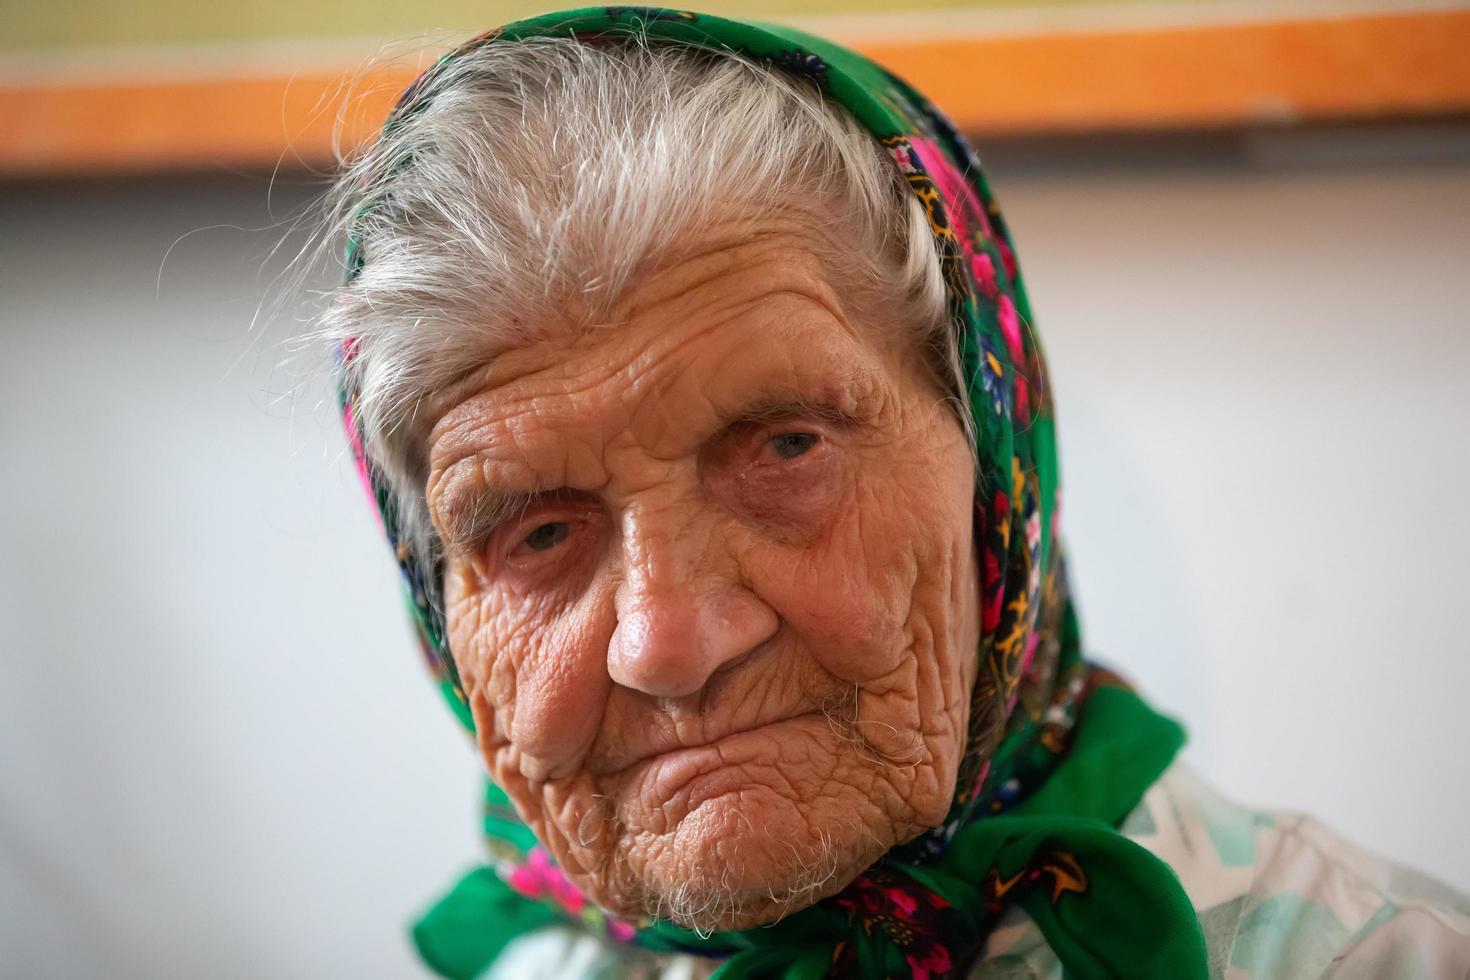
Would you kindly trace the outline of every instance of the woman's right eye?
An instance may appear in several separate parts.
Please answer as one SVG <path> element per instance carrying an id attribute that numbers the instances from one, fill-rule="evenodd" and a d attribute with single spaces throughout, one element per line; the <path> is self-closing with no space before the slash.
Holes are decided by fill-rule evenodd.
<path id="1" fill-rule="evenodd" d="M 526 594 L 555 588 L 564 589 L 573 587 L 582 572 L 591 573 L 599 553 L 597 543 L 604 541 L 608 523 L 607 511 L 592 495 L 564 489 L 555 493 L 541 494 L 524 505 L 518 514 L 494 527 L 483 540 L 480 553 L 484 562 L 483 573 L 507 588 Z"/>

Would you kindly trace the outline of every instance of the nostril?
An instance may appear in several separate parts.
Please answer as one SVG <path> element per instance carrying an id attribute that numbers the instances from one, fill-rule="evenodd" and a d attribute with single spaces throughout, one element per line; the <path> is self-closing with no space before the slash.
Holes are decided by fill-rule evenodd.
<path id="1" fill-rule="evenodd" d="M 711 677 L 729 672 L 738 668 L 747 662 L 756 650 L 751 649 L 733 658 L 720 663 L 711 673 Z"/>

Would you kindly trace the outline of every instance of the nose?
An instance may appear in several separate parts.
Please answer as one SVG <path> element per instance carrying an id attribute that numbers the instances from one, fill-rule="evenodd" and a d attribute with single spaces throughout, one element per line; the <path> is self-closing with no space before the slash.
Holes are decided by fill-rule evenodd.
<path id="1" fill-rule="evenodd" d="M 718 565 L 734 565 L 729 556 L 721 554 L 709 534 L 691 534 L 689 526 L 657 529 L 647 520 L 624 520 L 625 575 L 616 597 L 618 619 L 608 650 L 608 672 L 615 683 L 659 698 L 679 698 L 698 692 L 721 667 L 742 657 L 775 635 L 779 624 L 778 614 L 741 583 L 732 570 L 720 571 Z"/>

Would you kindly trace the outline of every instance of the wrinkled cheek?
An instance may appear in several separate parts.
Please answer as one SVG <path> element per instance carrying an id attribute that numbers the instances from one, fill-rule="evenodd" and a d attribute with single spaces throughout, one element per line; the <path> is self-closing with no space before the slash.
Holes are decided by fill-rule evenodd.
<path id="1" fill-rule="evenodd" d="M 862 548 L 855 531 L 826 543 L 825 547 L 804 556 L 786 571 L 789 578 L 780 590 L 785 596 L 781 612 L 789 627 L 799 634 L 805 646 L 827 671 L 845 682 L 860 684 L 890 675 L 909 654 L 910 643 L 904 627 L 914 582 L 912 562 L 902 555 L 873 555 Z"/>
<path id="2" fill-rule="evenodd" d="M 606 667 L 606 641 L 601 642 L 581 623 L 564 620 L 524 633 L 525 652 L 516 671 L 515 711 L 509 729 L 510 744 L 520 752 L 522 773 L 534 781 L 568 778 L 578 773 L 601 725 L 611 684 Z"/>
<path id="3" fill-rule="evenodd" d="M 599 729 L 610 686 L 606 668 L 606 639 L 599 640 L 599 629 L 577 610 L 558 610 L 557 616 L 532 604 L 505 606 L 488 597 L 466 605 L 474 620 L 459 624 L 470 655 L 466 659 L 484 680 L 478 705 L 473 704 L 477 726 L 493 725 L 493 733 L 482 731 L 481 750 L 502 758 L 487 758 L 486 763 L 497 770 L 512 758 L 519 775 L 535 784 L 575 776 Z M 451 636 L 456 635 L 455 623 L 449 623 Z"/>

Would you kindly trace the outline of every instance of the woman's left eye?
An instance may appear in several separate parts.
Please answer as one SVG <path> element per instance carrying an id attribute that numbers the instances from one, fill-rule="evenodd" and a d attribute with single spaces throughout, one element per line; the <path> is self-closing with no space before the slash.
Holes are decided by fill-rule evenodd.
<path id="1" fill-rule="evenodd" d="M 523 540 L 523 544 L 533 551 L 542 552 L 550 550 L 567 538 L 570 532 L 570 524 L 566 522 L 550 522 L 539 526 L 529 533 Z"/>
<path id="2" fill-rule="evenodd" d="M 792 460 L 808 452 L 819 441 L 816 434 L 805 432 L 793 432 L 777 435 L 768 440 L 768 444 L 779 458 L 783 460 Z"/>

